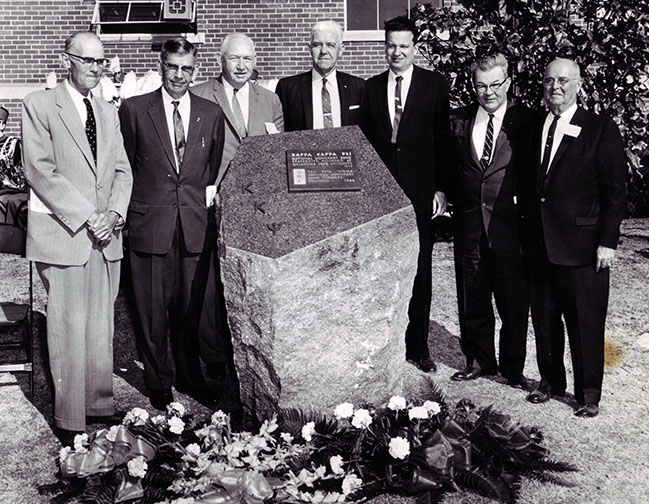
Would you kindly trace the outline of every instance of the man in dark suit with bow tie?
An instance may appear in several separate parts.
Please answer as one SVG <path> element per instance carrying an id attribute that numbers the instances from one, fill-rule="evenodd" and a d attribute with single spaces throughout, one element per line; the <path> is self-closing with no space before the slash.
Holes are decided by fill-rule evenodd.
<path id="1" fill-rule="evenodd" d="M 546 67 L 543 82 L 545 102 L 549 109 L 547 116 L 533 124 L 525 147 L 529 158 L 521 171 L 523 214 L 523 252 L 530 276 L 530 300 L 537 347 L 537 358 L 541 379 L 540 386 L 526 397 L 532 403 L 546 403 L 551 394 L 563 395 L 567 386 L 563 361 L 565 344 L 562 317 L 565 321 L 571 351 L 577 407 L 574 414 L 581 417 L 593 417 L 598 414 L 604 367 L 604 333 L 608 301 L 610 268 L 615 256 L 620 224 L 625 212 L 625 157 L 619 129 L 614 121 L 579 107 L 576 100 L 582 84 L 579 66 L 572 60 L 556 59 Z"/>
<path id="2" fill-rule="evenodd" d="M 507 94 L 511 81 L 508 75 L 508 63 L 504 56 L 499 53 L 478 59 L 470 66 L 477 102 L 453 111 L 451 115 L 452 144 L 454 152 L 454 161 L 449 175 L 451 180 L 449 199 L 453 204 L 454 238 L 454 253 L 462 349 L 467 361 L 466 367 L 452 376 L 454 381 L 467 381 L 486 375 L 494 375 L 499 370 L 510 386 L 521 388 L 528 387 L 523 372 L 525 361 L 528 312 L 528 294 L 520 247 L 517 199 L 516 144 L 521 131 L 533 116 L 530 110 L 509 100 Z M 499 344 L 499 365 L 496 358 L 494 346 L 495 321 L 492 302 L 492 293 L 502 322 Z"/>
<path id="3" fill-rule="evenodd" d="M 143 335 L 138 342 L 144 366 L 145 385 L 149 391 L 151 403 L 156 409 L 164 409 L 173 399 L 171 386 L 206 403 L 213 403 L 216 399 L 208 390 L 201 372 L 197 334 L 210 257 L 216 244 L 216 232 L 212 207 L 217 176 L 223 150 L 224 136 L 223 110 L 217 105 L 187 91 L 197 71 L 196 48 L 182 37 L 166 41 L 162 48 L 159 65 L 163 86 L 158 90 L 126 100 L 120 108 L 121 127 L 127 154 L 133 170 L 134 186 L 127 219 L 128 225 L 131 271 L 134 293 Z M 175 381 L 168 358 L 166 330 L 171 329 L 171 344 L 176 370 Z"/>
<path id="4" fill-rule="evenodd" d="M 360 103 L 364 86 L 364 80 L 336 69 L 338 58 L 344 52 L 342 27 L 335 21 L 327 20 L 316 23 L 311 30 L 309 49 L 313 64 L 313 70 L 293 76 L 280 79 L 276 88 L 276 92 L 282 104 L 286 131 L 292 131 L 344 126 L 358 124 Z"/>
<path id="5" fill-rule="evenodd" d="M 402 16 L 385 22 L 385 52 L 389 70 L 370 78 L 366 83 L 361 106 L 361 128 L 414 207 L 419 237 L 419 250 L 417 270 L 409 306 L 409 324 L 406 331 L 406 359 L 425 372 L 436 371 L 436 366 L 429 353 L 428 338 L 432 288 L 432 252 L 434 240 L 433 219 L 445 213 L 446 205 L 444 170 L 448 170 L 450 133 L 449 126 L 449 100 L 448 85 L 442 74 L 425 70 L 413 64 L 417 31 L 413 21 Z"/>

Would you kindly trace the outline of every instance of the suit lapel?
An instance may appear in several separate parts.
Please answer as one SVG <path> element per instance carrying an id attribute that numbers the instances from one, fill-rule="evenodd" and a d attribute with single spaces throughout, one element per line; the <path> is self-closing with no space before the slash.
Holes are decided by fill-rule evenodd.
<path id="1" fill-rule="evenodd" d="M 63 123 L 68 130 L 72 138 L 86 159 L 92 171 L 96 174 L 96 169 L 94 160 L 84 127 L 79 116 L 77 109 L 68 92 L 65 88 L 65 83 L 60 83 L 56 89 L 56 98 L 59 109 L 59 114 Z"/>
<path id="2" fill-rule="evenodd" d="M 302 108 L 304 111 L 306 129 L 313 129 L 313 104 L 312 89 L 313 85 L 312 80 L 312 72 L 310 71 L 305 73 L 300 81 L 299 88 L 300 96 L 302 103 Z"/>
<path id="3" fill-rule="evenodd" d="M 384 73 L 380 74 L 378 104 L 381 117 L 382 126 L 384 130 L 387 130 L 387 135 L 390 136 L 392 129 L 392 124 L 390 118 L 388 100 L 387 94 L 388 78 L 389 71 L 385 71 Z"/>
<path id="4" fill-rule="evenodd" d="M 349 108 L 351 104 L 350 101 L 350 95 L 348 87 L 347 79 L 340 72 L 336 72 L 339 94 L 340 99 L 341 115 L 341 125 L 349 124 Z"/>
<path id="5" fill-rule="evenodd" d="M 413 109 L 417 107 L 417 103 L 416 97 L 424 95 L 424 90 L 421 88 L 422 84 L 419 73 L 420 69 L 415 65 L 413 65 L 413 71 L 410 85 L 406 99 L 405 109 L 403 111 L 400 121 L 400 128 L 403 123 L 407 122 L 407 119 Z M 387 88 L 386 89 L 386 101 L 387 99 Z M 387 80 L 385 85 L 387 86 Z"/>
<path id="6" fill-rule="evenodd" d="M 215 80 L 214 87 L 214 96 L 216 100 L 221 106 L 223 110 L 230 129 L 238 141 L 242 141 L 240 137 L 235 126 L 234 127 L 235 122 L 230 102 L 226 94 L 222 81 L 222 76 L 220 76 Z"/>
<path id="7" fill-rule="evenodd" d="M 265 125 L 262 119 L 262 114 L 256 113 L 251 113 L 251 111 L 261 111 L 261 107 L 258 90 L 256 88 L 252 83 L 249 83 L 249 105 L 248 129 L 247 127 L 248 136 L 264 134 L 265 132 Z"/>
<path id="8" fill-rule="evenodd" d="M 200 136 L 202 131 L 203 120 L 201 112 L 197 103 L 196 96 L 189 92 L 190 100 L 190 119 L 189 121 L 185 151 L 181 165 L 181 174 L 182 172 L 182 168 L 187 160 L 191 155 Z"/>
<path id="9" fill-rule="evenodd" d="M 550 178 L 561 158 L 572 143 L 576 139 L 568 135 L 563 134 L 560 143 L 549 167 L 547 173 L 546 178 Z M 583 112 L 579 107 L 571 119 L 570 124 L 581 125 L 582 123 L 581 119 Z"/>
<path id="10" fill-rule="evenodd" d="M 495 140 L 494 148 L 491 162 L 485 171 L 485 177 L 486 177 L 499 170 L 503 166 L 500 160 L 504 153 L 503 150 L 508 143 L 507 140 L 507 132 L 510 127 L 511 117 L 509 114 L 509 109 L 514 105 L 512 101 L 508 100 L 507 105 L 507 110 L 505 113 L 499 133 Z"/>
<path id="11" fill-rule="evenodd" d="M 100 174 L 106 161 L 112 158 L 114 154 L 109 151 L 110 147 L 111 127 L 108 114 L 103 113 L 103 109 L 104 105 L 98 100 L 93 100 L 93 105 L 95 112 L 95 116 L 97 128 L 97 172 Z"/>
<path id="12" fill-rule="evenodd" d="M 171 170 L 176 175 L 176 164 L 171 140 L 169 136 L 167 121 L 164 110 L 164 106 L 162 98 L 162 92 L 160 88 L 152 97 L 150 101 L 151 106 L 148 112 L 169 161 Z"/>

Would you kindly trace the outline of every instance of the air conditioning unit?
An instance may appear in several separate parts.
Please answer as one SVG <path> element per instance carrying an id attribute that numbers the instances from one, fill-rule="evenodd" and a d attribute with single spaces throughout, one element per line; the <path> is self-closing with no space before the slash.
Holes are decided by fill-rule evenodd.
<path id="1" fill-rule="evenodd" d="M 92 20 L 92 24 L 99 28 L 99 33 L 179 33 L 196 32 L 196 0 L 95 0 L 95 7 Z"/>

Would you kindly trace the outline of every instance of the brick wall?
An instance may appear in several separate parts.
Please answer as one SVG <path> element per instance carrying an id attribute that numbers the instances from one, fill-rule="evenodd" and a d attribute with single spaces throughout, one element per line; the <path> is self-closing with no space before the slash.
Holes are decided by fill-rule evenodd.
<path id="1" fill-rule="evenodd" d="M 310 59 L 306 48 L 310 26 L 317 20 L 329 18 L 344 22 L 344 2 L 340 0 L 264 0 L 199 0 L 197 14 L 198 32 L 205 33 L 205 44 L 201 44 L 199 56 L 200 69 L 198 80 L 204 80 L 218 73 L 218 52 L 223 35 L 233 31 L 245 32 L 255 41 L 258 57 L 257 68 L 261 79 L 271 79 L 294 74 L 310 67 Z M 89 30 L 95 1 L 91 0 L 0 0 L 0 18 L 4 21 L 0 32 L 0 103 L 11 111 L 8 132 L 15 133 L 19 130 L 20 98 L 8 99 L 3 94 L 9 85 L 15 87 L 44 83 L 48 72 L 55 71 L 60 80 L 65 76 L 58 60 L 65 39 L 71 32 Z M 386 69 L 382 42 L 349 41 L 339 63 L 339 68 L 365 78 Z M 139 77 L 149 70 L 155 70 L 160 47 L 149 41 L 136 42 L 104 42 L 106 57 L 119 56 L 123 71 L 134 70 Z"/>

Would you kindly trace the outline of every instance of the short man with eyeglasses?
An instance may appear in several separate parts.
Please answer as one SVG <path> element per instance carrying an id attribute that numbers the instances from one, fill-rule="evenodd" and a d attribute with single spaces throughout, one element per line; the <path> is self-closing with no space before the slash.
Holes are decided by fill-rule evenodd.
<path id="1" fill-rule="evenodd" d="M 65 41 L 65 49 L 60 59 L 68 74 L 66 79 L 55 88 L 30 94 L 24 99 L 22 117 L 24 173 L 30 189 L 27 237 L 27 258 L 35 263 L 47 294 L 47 340 L 50 366 L 54 387 L 54 412 L 55 432 L 64 444 L 70 444 L 77 432 L 84 431 L 88 423 L 115 423 L 120 422 L 113 403 L 113 350 L 114 304 L 118 291 L 122 245 L 121 229 L 125 220 L 132 184 L 131 169 L 124 149 L 116 108 L 89 92 L 96 86 L 107 63 L 102 44 L 93 33 L 75 33 Z"/>
<path id="2" fill-rule="evenodd" d="M 217 398 L 208 388 L 201 371 L 197 333 L 204 299 L 209 260 L 216 245 L 216 229 L 213 204 L 217 176 L 223 150 L 224 136 L 223 112 L 219 106 L 190 92 L 189 87 L 197 72 L 197 48 L 182 37 L 165 41 L 160 54 L 159 69 L 163 87 L 150 93 L 125 100 L 120 108 L 121 127 L 127 154 L 133 170 L 134 180 L 133 193 L 128 212 L 128 225 L 131 273 L 135 298 L 142 331 L 138 346 L 144 365 L 144 378 L 152 406 L 163 411 L 173 399 L 171 388 L 173 383 L 178 392 L 185 393 L 210 406 L 216 404 Z M 168 356 L 167 333 L 169 327 L 172 351 L 175 366 L 175 380 Z"/>
<path id="3" fill-rule="evenodd" d="M 360 103 L 364 86 L 364 79 L 336 70 L 338 59 L 344 53 L 343 30 L 340 24 L 332 20 L 324 20 L 316 23 L 312 28 L 308 46 L 313 68 L 307 72 L 280 79 L 275 91 L 279 97 L 283 107 L 286 131 L 330 128 L 358 124 Z"/>
<path id="4" fill-rule="evenodd" d="M 520 162 L 515 148 L 521 132 L 533 116 L 529 109 L 508 99 L 507 93 L 511 83 L 506 57 L 499 53 L 477 59 L 470 67 L 477 102 L 451 112 L 452 144 L 454 155 L 450 177 L 449 201 L 453 204 L 454 238 L 454 252 L 461 344 L 466 360 L 466 367 L 452 375 L 451 380 L 469 381 L 485 375 L 495 375 L 499 370 L 510 386 L 524 390 L 528 385 L 523 373 L 525 361 L 528 312 L 528 294 L 520 248 L 516 166 Z M 494 343 L 495 320 L 492 302 L 492 294 L 502 323 L 499 341 L 499 359 L 496 358 Z"/>
<path id="5" fill-rule="evenodd" d="M 225 115 L 225 140 L 223 156 L 216 182 L 218 188 L 226 173 L 240 143 L 246 136 L 256 136 L 284 131 L 284 122 L 281 104 L 278 97 L 272 92 L 255 83 L 252 79 L 256 62 L 256 54 L 253 41 L 246 35 L 239 33 L 230 33 L 222 40 L 220 60 L 222 73 L 217 77 L 192 88 L 192 92 L 220 105 Z M 206 301 L 216 299 L 217 305 L 204 306 L 199 332 L 201 355 L 206 364 L 209 376 L 216 379 L 227 378 L 232 356 L 230 336 L 220 280 L 218 260 L 216 256 L 212 258 L 207 288 L 208 292 L 216 292 L 214 296 L 206 297 Z"/>
<path id="6" fill-rule="evenodd" d="M 532 403 L 543 403 L 549 400 L 551 394 L 562 396 L 567 388 L 564 364 L 564 318 L 571 350 L 576 401 L 575 416 L 592 418 L 598 414 L 604 367 L 604 335 L 609 289 L 609 277 L 619 235 L 619 228 L 626 209 L 625 181 L 626 173 L 623 145 L 618 127 L 613 120 L 586 110 L 577 105 L 577 97 L 582 85 L 579 66 L 572 60 L 556 59 L 547 66 L 543 79 L 544 99 L 549 111 L 545 117 L 532 125 L 526 146 L 527 164 L 521 165 L 523 216 L 522 234 L 524 259 L 529 272 L 531 309 L 536 341 L 537 358 L 541 379 L 540 386 L 526 397 Z"/>

